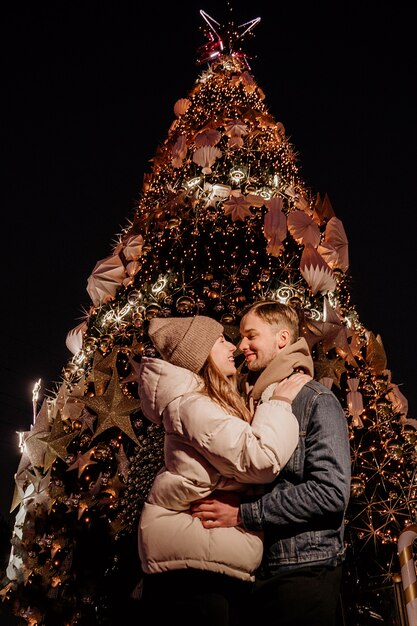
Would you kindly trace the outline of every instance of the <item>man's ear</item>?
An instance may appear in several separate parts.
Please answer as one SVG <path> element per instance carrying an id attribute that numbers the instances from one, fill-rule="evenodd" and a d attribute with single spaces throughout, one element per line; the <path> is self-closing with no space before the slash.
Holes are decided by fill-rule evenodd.
<path id="1" fill-rule="evenodd" d="M 276 333 L 278 348 L 280 349 L 284 348 L 286 345 L 290 343 L 290 339 L 291 337 L 290 332 L 286 329 L 281 329 Z"/>

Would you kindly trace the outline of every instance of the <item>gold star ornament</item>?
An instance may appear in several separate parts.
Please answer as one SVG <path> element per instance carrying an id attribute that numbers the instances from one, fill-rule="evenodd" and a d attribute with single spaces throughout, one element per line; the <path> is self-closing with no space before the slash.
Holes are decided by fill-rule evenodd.
<path id="1" fill-rule="evenodd" d="M 132 426 L 129 416 L 140 408 L 140 400 L 126 396 L 122 390 L 116 365 L 114 365 L 111 379 L 105 392 L 103 395 L 90 397 L 86 396 L 80 398 L 87 408 L 93 411 L 97 416 L 97 427 L 92 439 L 97 437 L 107 429 L 115 427 L 121 430 L 133 440 L 138 445 L 140 445 Z"/>

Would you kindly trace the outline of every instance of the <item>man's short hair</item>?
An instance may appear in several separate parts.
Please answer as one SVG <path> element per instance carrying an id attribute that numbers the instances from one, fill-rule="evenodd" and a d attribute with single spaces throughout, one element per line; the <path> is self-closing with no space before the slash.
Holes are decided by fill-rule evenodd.
<path id="1" fill-rule="evenodd" d="M 289 305 L 278 302 L 274 300 L 266 300 L 262 301 L 259 301 L 245 307 L 242 313 L 241 320 L 247 313 L 252 313 L 258 316 L 265 322 L 271 325 L 277 326 L 278 329 L 285 328 L 289 330 L 291 334 L 291 342 L 295 342 L 299 337 L 299 332 L 300 320 L 296 309 Z"/>

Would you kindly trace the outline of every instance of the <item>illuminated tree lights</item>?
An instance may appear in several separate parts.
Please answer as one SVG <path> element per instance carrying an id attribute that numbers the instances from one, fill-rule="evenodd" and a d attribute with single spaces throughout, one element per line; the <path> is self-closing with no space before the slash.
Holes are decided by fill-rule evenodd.
<path id="1" fill-rule="evenodd" d="M 137 391 L 137 367 L 142 355 L 157 355 L 147 335 L 148 321 L 155 316 L 209 314 L 223 323 L 230 338 L 236 342 L 242 308 L 258 299 L 272 299 L 292 304 L 299 311 L 301 328 L 315 359 L 315 377 L 334 391 L 344 407 L 350 431 L 352 458 L 352 494 L 346 520 L 347 555 L 344 584 L 348 594 L 356 594 L 355 606 L 362 615 L 383 613 L 382 605 L 362 599 L 361 593 L 390 583 L 399 570 L 396 543 L 400 532 L 416 518 L 417 421 L 407 417 L 407 401 L 392 380 L 381 338 L 364 327 L 349 294 L 348 239 L 327 195 L 323 197 L 307 188 L 299 173 L 298 158 L 281 122 L 273 117 L 241 51 L 237 55 L 232 34 L 247 34 L 244 28 L 228 30 L 227 46 L 221 46 L 221 26 L 204 15 L 210 30 L 209 44 L 199 53 L 208 64 L 186 96 L 175 103 L 174 118 L 164 142 L 157 148 L 131 222 L 123 229 L 109 255 L 96 263 L 86 287 L 92 303 L 82 323 L 68 333 L 67 345 L 74 355 L 62 369 L 62 380 L 54 395 L 44 397 L 38 406 L 39 384 L 34 397 L 35 417 L 34 427 L 22 436 L 22 455 L 17 474 L 13 507 L 17 512 L 7 577 L 1 592 L 3 600 L 29 624 L 115 624 L 122 603 L 134 602 L 140 585 L 140 569 L 136 551 L 136 528 L 140 510 L 163 456 L 163 433 L 142 416 Z M 241 25 L 251 30 L 256 21 Z"/>

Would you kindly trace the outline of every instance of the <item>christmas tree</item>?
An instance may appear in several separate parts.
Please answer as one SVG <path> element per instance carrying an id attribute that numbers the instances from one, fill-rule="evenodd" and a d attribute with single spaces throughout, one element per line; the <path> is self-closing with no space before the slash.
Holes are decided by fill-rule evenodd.
<path id="1" fill-rule="evenodd" d="M 142 355 L 156 356 L 147 334 L 147 324 L 153 316 L 210 315 L 222 322 L 232 341 L 238 341 L 240 313 L 247 304 L 262 299 L 274 299 L 298 307 L 302 330 L 314 357 L 316 378 L 335 392 L 346 412 L 352 447 L 352 495 L 346 522 L 347 557 L 343 590 L 352 605 L 347 619 L 353 624 L 373 624 L 377 618 L 394 620 L 394 609 L 378 598 L 380 589 L 390 584 L 399 571 L 396 543 L 401 530 L 415 519 L 415 462 L 416 422 L 407 418 L 407 402 L 392 379 L 381 337 L 364 327 L 351 297 L 347 233 L 329 197 L 309 188 L 300 175 L 297 153 L 282 124 L 268 109 L 267 97 L 253 75 L 242 45 L 253 33 L 259 20 L 222 26 L 205 12 L 201 12 L 207 43 L 198 50 L 199 75 L 192 89 L 174 104 L 174 117 L 164 142 L 157 148 L 132 217 L 107 255 L 98 261 L 88 279 L 87 291 L 92 302 L 83 321 L 68 334 L 67 345 L 73 356 L 63 367 L 61 382 L 54 395 L 34 399 L 35 424 L 23 437 L 24 449 L 16 475 L 16 488 L 12 509 L 17 511 L 7 576 L 2 591 L 2 600 L 29 624 L 110 624 L 120 620 L 122 607 L 134 603 L 140 584 L 140 567 L 136 553 L 136 529 L 141 507 L 162 461 L 163 432 L 143 418 L 138 401 L 136 371 Z"/>

